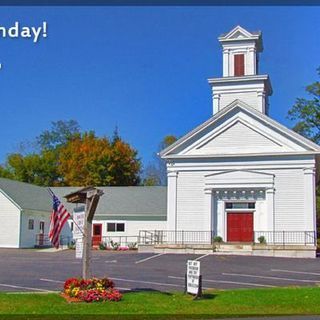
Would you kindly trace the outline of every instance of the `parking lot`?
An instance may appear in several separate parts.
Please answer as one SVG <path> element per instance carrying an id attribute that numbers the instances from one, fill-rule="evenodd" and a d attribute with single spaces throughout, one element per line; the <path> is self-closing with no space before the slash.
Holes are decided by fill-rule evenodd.
<path id="1" fill-rule="evenodd" d="M 107 276 L 113 279 L 117 287 L 123 290 L 150 289 L 162 291 L 184 291 L 184 276 L 186 269 L 186 261 L 194 259 L 201 261 L 201 273 L 203 277 L 203 287 L 224 289 L 235 288 L 264 288 L 286 286 L 314 286 L 320 283 L 320 276 L 319 259 L 300 259 L 221 255 L 154 254 L 130 252 L 93 251 L 92 258 L 92 274 L 98 277 Z M 65 279 L 69 277 L 76 277 L 81 276 L 82 265 L 80 260 L 75 259 L 75 252 L 70 250 L 55 252 L 46 252 L 33 249 L 0 249 L 0 291 L 29 291 L 44 292 L 61 290 Z"/>

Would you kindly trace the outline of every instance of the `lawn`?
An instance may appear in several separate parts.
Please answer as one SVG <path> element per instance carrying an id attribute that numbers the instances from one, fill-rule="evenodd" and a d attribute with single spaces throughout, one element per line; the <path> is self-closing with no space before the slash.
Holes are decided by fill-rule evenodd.
<path id="1" fill-rule="evenodd" d="M 56 293 L 44 294 L 31 293 L 27 294 L 0 293 L 0 319 L 71 319 L 70 314 L 75 319 L 100 319 L 104 318 L 121 319 L 146 319 L 151 317 L 167 319 L 190 318 L 211 318 L 243 316 L 274 315 L 305 315 L 320 314 L 320 288 L 315 287 L 291 288 L 251 289 L 207 291 L 201 300 L 192 300 L 191 296 L 180 293 L 164 293 L 152 291 L 148 292 L 132 292 L 124 294 L 123 300 L 119 302 L 91 303 L 75 303 L 69 304 Z"/>

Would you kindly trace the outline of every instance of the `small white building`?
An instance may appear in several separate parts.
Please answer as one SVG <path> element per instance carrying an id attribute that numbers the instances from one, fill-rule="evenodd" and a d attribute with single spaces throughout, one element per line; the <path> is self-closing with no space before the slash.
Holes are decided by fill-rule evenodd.
<path id="1" fill-rule="evenodd" d="M 37 234 L 48 234 L 51 206 L 50 198 L 46 189 L 41 187 L 36 186 L 29 184 L 2 178 L 0 178 L 0 247 L 5 248 L 26 248 L 35 247 Z"/>
<path id="2" fill-rule="evenodd" d="M 112 240 L 122 245 L 138 242 L 139 231 L 147 229 L 162 230 L 166 228 L 166 198 L 167 194 L 166 187 L 99 187 L 104 193 L 99 202 L 93 222 L 93 244 L 97 245 L 101 242 L 108 243 Z M 0 178 L 0 248 L 31 248 L 36 245 L 41 246 L 50 244 L 47 237 L 50 223 L 50 215 L 52 211 L 52 199 L 47 188 L 3 178 Z M 80 188 L 74 187 L 53 187 L 52 189 L 70 213 L 77 209 L 74 204 L 66 202 L 64 196 Z M 73 221 L 69 220 L 62 229 L 60 241 L 64 244 L 69 243 L 72 239 Z"/>
<path id="3" fill-rule="evenodd" d="M 208 80 L 212 89 L 213 107 L 212 117 L 161 152 L 161 157 L 166 160 L 168 177 L 167 230 L 178 231 L 209 231 L 214 236 L 221 236 L 224 242 L 249 243 L 258 242 L 258 238 L 263 236 L 267 244 L 287 246 L 292 244 L 313 249 L 306 256 L 314 256 L 316 235 L 315 180 L 315 172 L 317 156 L 320 152 L 319 146 L 280 124 L 269 117 L 269 97 L 272 93 L 269 75 L 260 75 L 258 71 L 259 53 L 263 51 L 261 32 L 250 32 L 238 26 L 219 38 L 223 54 L 223 76 L 219 78 L 212 78 Z"/>
<path id="4" fill-rule="evenodd" d="M 162 230 L 166 228 L 166 203 L 167 191 L 166 187 L 158 186 L 127 186 L 129 187 L 122 186 L 120 187 L 99 187 L 104 193 L 100 200 L 93 220 L 92 239 L 93 245 L 97 246 L 102 243 L 109 245 L 111 240 L 120 245 L 137 244 L 139 240 L 139 232 L 142 230 Z M 68 187 L 56 187 L 52 189 L 57 196 L 62 199 L 66 195 L 75 191 L 80 188 Z M 79 211 L 83 211 L 83 205 L 76 206 L 70 203 L 64 203 L 70 213 Z M 73 222 L 69 220 L 70 229 L 74 230 Z"/>

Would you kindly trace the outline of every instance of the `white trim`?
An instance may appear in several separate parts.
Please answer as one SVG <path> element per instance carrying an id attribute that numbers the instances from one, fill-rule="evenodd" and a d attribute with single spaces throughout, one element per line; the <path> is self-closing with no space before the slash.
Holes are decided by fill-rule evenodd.
<path id="1" fill-rule="evenodd" d="M 218 38 L 220 42 L 227 41 L 233 41 L 250 40 L 255 40 L 260 38 L 261 34 L 259 32 L 259 35 L 255 35 L 243 28 L 239 25 L 238 25 L 235 27 L 230 31 L 226 34 Z M 233 35 L 237 33 L 238 32 L 239 32 L 245 37 L 243 38 L 232 38 Z"/>
<path id="2" fill-rule="evenodd" d="M 237 158 L 250 157 L 280 156 L 284 156 L 305 155 L 316 155 L 320 154 L 320 150 L 319 151 L 315 151 L 287 152 L 283 153 L 279 152 L 259 153 L 248 153 L 238 154 L 240 153 L 234 154 L 209 154 L 201 155 L 203 154 L 195 155 L 171 155 L 162 157 L 162 158 L 167 159 L 198 159 L 196 158 L 203 159 L 222 158 L 231 157 L 229 158 L 239 157 Z"/>
<path id="3" fill-rule="evenodd" d="M 228 106 L 222 109 L 216 114 L 212 117 L 178 140 L 170 146 L 163 150 L 159 153 L 162 158 L 179 158 L 180 155 L 171 154 L 183 144 L 187 143 L 191 139 L 216 122 L 225 115 L 233 110 L 233 109 L 238 108 L 243 110 L 252 116 L 272 127 L 271 129 L 275 129 L 282 133 L 290 140 L 290 138 L 303 147 L 313 149 L 312 151 L 300 152 L 269 153 L 251 154 L 247 154 L 248 156 L 275 155 L 287 155 L 316 154 L 320 154 L 320 146 L 305 138 L 265 115 L 251 107 L 239 100 L 235 100 Z M 197 158 L 210 157 L 210 155 L 204 156 L 205 155 L 195 156 L 188 156 L 184 155 L 180 157 L 193 158 Z M 231 155 L 211 155 L 213 157 L 222 157 L 229 156 Z M 232 156 L 240 156 L 236 154 Z"/>

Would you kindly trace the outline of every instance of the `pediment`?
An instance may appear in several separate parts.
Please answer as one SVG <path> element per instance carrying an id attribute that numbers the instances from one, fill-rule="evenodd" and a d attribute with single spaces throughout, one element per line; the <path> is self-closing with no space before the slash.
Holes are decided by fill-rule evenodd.
<path id="1" fill-rule="evenodd" d="M 258 38 L 256 37 L 260 35 L 260 33 L 254 33 L 254 34 L 250 32 L 238 25 L 229 32 L 227 33 L 218 38 L 221 40 L 232 40 L 247 39 Z"/>
<path id="2" fill-rule="evenodd" d="M 320 147 L 280 124 L 245 104 L 240 101 L 235 101 L 222 110 L 203 124 L 196 128 L 159 154 L 164 158 L 185 157 L 199 157 L 230 156 L 249 155 L 307 153 L 305 152 L 320 153 Z"/>
<path id="3" fill-rule="evenodd" d="M 266 133 L 254 127 L 245 121 L 240 119 L 236 119 L 227 126 L 213 133 L 196 146 L 187 152 L 187 154 L 224 154 L 247 153 L 270 152 L 290 151 L 289 147 L 271 137 Z"/>

